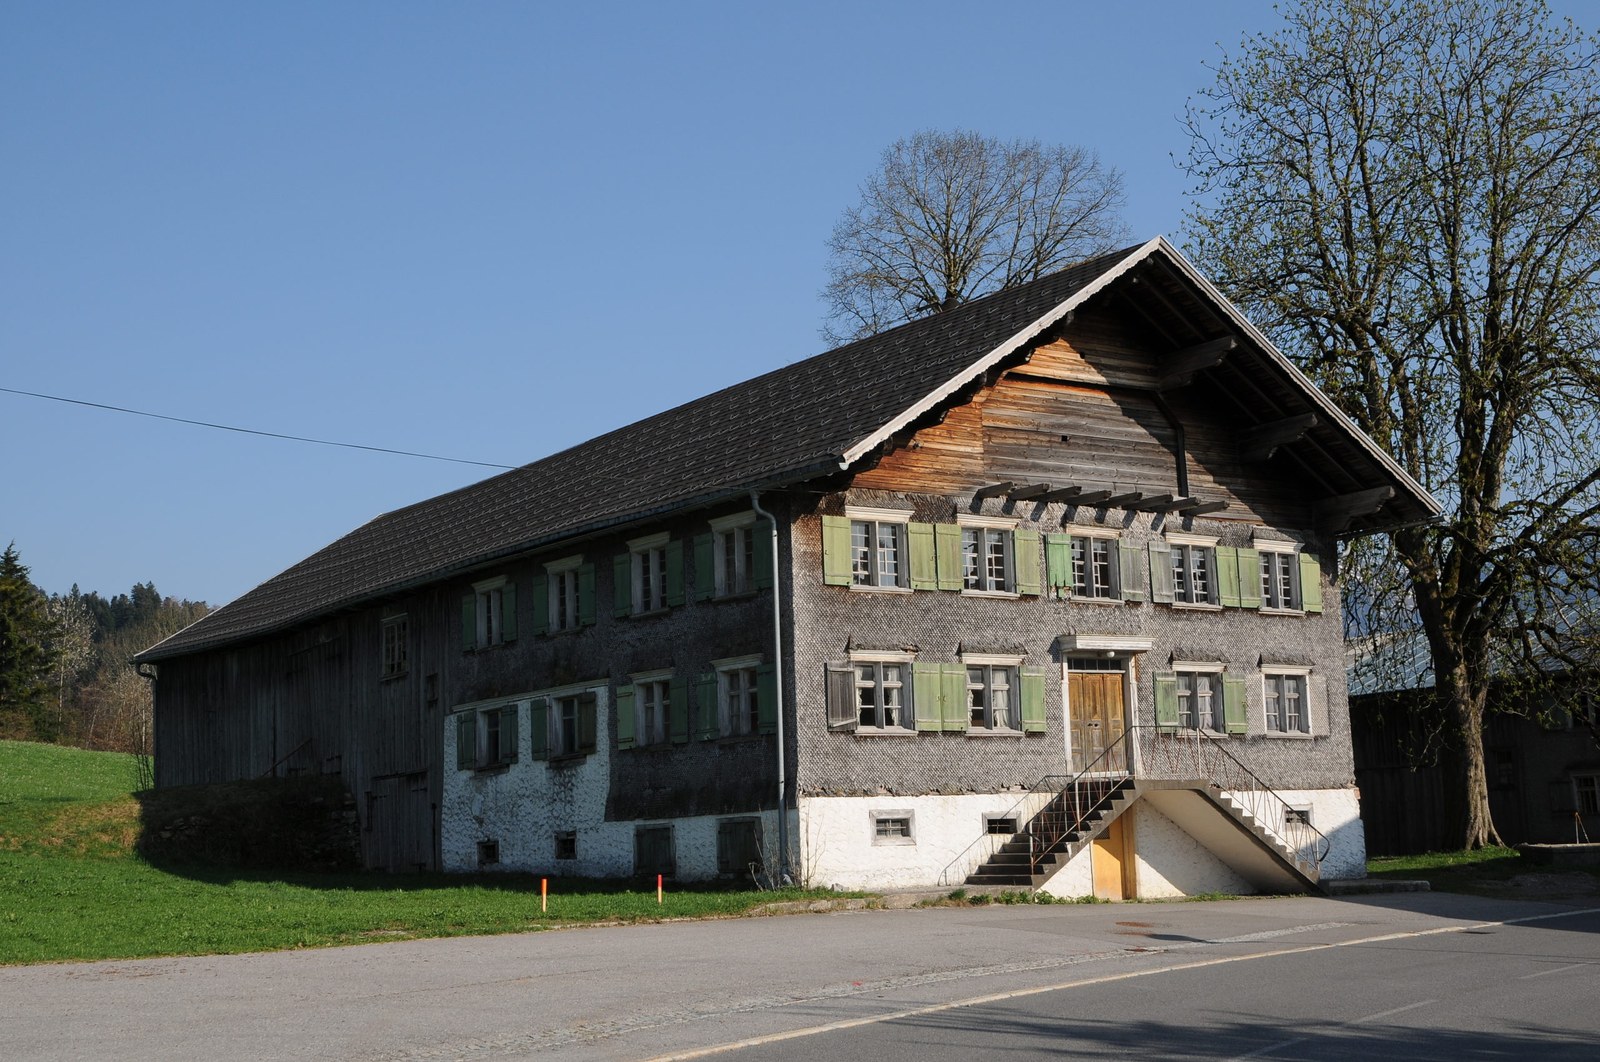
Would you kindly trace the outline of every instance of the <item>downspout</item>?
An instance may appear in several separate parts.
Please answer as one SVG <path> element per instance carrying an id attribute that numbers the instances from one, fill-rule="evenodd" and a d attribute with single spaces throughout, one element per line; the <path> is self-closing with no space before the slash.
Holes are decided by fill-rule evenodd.
<path id="1" fill-rule="evenodd" d="M 752 490 L 750 496 L 752 506 L 757 515 L 771 523 L 771 561 L 773 576 L 772 597 L 775 697 L 777 702 L 774 709 L 776 725 L 778 806 L 778 839 L 779 861 L 777 883 L 781 887 L 791 883 L 787 829 L 787 807 L 786 756 L 783 669 L 781 598 L 781 581 L 779 573 L 778 524 L 775 516 L 761 506 L 758 491 Z"/>
<path id="2" fill-rule="evenodd" d="M 1176 454 L 1177 490 L 1179 498 L 1189 498 L 1189 491 L 1187 469 L 1186 440 L 1184 428 L 1160 392 L 1151 392 L 1154 403 L 1175 433 Z"/>

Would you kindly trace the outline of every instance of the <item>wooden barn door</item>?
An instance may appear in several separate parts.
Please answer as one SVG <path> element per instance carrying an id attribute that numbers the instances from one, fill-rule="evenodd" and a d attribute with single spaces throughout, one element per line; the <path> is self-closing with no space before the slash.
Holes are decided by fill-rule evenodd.
<path id="1" fill-rule="evenodd" d="M 368 790 L 363 843 L 367 865 L 372 868 L 393 872 L 414 872 L 433 869 L 433 815 L 426 771 L 374 778 Z"/>

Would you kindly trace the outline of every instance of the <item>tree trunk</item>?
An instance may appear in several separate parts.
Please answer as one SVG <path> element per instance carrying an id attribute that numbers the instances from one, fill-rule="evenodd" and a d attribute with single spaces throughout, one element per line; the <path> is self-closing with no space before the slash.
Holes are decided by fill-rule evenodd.
<path id="1" fill-rule="evenodd" d="M 1485 694 L 1462 669 L 1437 684 L 1454 725 L 1452 737 L 1442 757 L 1449 781 L 1445 794 L 1448 827 L 1447 838 L 1454 838 L 1462 848 L 1470 850 L 1504 844 L 1493 822 L 1489 801 L 1483 738 Z"/>

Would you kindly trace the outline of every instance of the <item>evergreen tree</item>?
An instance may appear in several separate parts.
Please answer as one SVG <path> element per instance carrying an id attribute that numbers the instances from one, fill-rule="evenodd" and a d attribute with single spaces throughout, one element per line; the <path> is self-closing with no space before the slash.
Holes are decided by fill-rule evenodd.
<path id="1" fill-rule="evenodd" d="M 56 721 L 50 710 L 51 676 L 54 665 L 50 620 L 46 609 L 47 597 L 30 581 L 28 568 L 22 564 L 13 542 L 0 557 L 0 736 L 52 740 Z"/>

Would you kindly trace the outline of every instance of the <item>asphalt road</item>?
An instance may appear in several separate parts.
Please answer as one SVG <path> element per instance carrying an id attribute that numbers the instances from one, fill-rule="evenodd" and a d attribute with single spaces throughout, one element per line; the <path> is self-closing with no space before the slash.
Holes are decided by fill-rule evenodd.
<path id="1" fill-rule="evenodd" d="M 395 1062 L 540 1058 L 917 1059 L 993 1058 L 1518 1059 L 1600 1059 L 1600 909 L 1427 893 L 1349 899 L 1287 898 L 1189 903 L 882 911 L 575 930 L 242 956 L 0 968 L 0 1060 L 117 1059 L 340 1059 Z"/>

